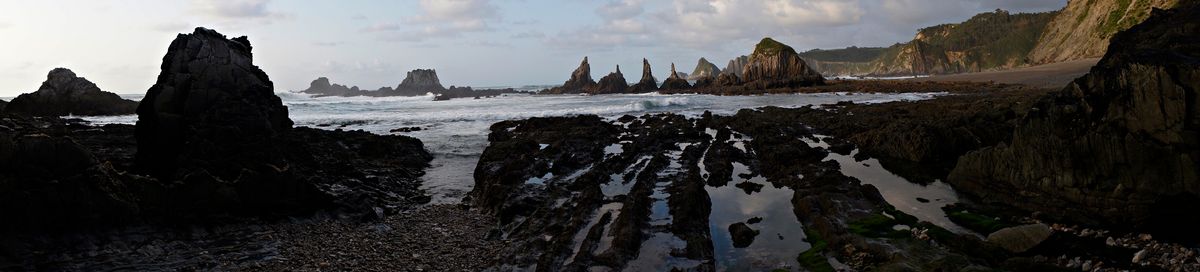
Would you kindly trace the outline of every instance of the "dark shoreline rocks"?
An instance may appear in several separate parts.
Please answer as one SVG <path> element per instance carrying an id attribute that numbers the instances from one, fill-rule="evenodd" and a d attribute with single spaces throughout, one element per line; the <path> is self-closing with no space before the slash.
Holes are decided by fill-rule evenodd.
<path id="1" fill-rule="evenodd" d="M 47 76 L 47 80 L 42 83 L 38 90 L 32 93 L 22 94 L 0 108 L 0 112 L 15 115 L 38 116 L 55 116 L 78 115 L 86 116 L 107 115 L 120 115 L 133 114 L 138 102 L 126 100 L 115 94 L 101 90 L 93 83 L 82 77 L 77 77 L 75 73 L 65 68 L 54 68 Z"/>
<path id="2" fill-rule="evenodd" d="M 989 202 L 1004 203 L 1026 210 L 1037 211 L 1049 218 L 1095 225 L 1125 226 L 1193 240 L 1200 238 L 1194 230 L 1200 227 L 1200 218 L 1194 216 L 1194 207 L 1200 206 L 1200 169 L 1194 159 L 1200 157 L 1199 119 L 1195 90 L 1200 88 L 1200 49 L 1194 39 L 1200 32 L 1200 25 L 1193 20 L 1200 14 L 1196 4 L 1167 11 L 1156 10 L 1145 22 L 1115 36 L 1105 57 L 1085 76 L 1076 80 L 1061 91 L 1039 100 L 1012 132 L 1012 140 L 996 146 L 982 149 L 963 156 L 950 175 L 949 181 L 965 192 Z"/>

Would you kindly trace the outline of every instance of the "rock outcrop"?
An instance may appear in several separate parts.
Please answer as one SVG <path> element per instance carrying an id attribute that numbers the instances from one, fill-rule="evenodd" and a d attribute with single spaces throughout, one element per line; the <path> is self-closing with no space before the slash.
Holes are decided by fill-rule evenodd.
<path id="1" fill-rule="evenodd" d="M 658 83 L 657 79 L 653 76 L 650 64 L 649 64 L 647 59 L 643 59 L 643 69 L 641 78 L 638 83 L 634 84 L 629 88 L 629 92 L 634 93 L 643 93 L 650 92 L 658 90 Z"/>
<path id="2" fill-rule="evenodd" d="M 626 93 L 629 87 L 627 82 L 617 65 L 615 72 L 609 74 L 601 78 L 600 82 L 588 93 L 595 94 L 613 94 Z"/>
<path id="3" fill-rule="evenodd" d="M 725 68 L 722 72 L 724 74 L 732 74 L 738 76 L 739 78 L 743 76 L 743 70 L 745 65 L 749 63 L 749 56 L 744 55 L 730 60 Z"/>
<path id="4" fill-rule="evenodd" d="M 396 92 L 403 93 L 410 93 L 416 95 L 423 95 L 430 92 L 436 92 L 445 90 L 445 88 L 440 82 L 435 70 L 431 69 L 416 69 L 408 72 L 405 78 L 395 90 Z"/>
<path id="5" fill-rule="evenodd" d="M 692 85 L 685 79 L 686 75 L 680 75 L 680 73 L 676 72 L 675 66 L 672 62 L 671 67 L 671 76 L 664 80 L 660 88 L 666 90 L 677 90 L 690 89 Z"/>
<path id="6" fill-rule="evenodd" d="M 692 73 L 687 77 L 690 80 L 698 80 L 705 77 L 715 77 L 721 73 L 721 70 L 714 64 L 702 57 L 698 61 L 697 65 L 694 69 Z"/>
<path id="7" fill-rule="evenodd" d="M 1153 8 L 1165 9 L 1178 4 L 1179 0 L 1100 1 L 1089 0 L 1070 0 L 1054 19 L 1050 21 L 1039 37 L 1037 45 L 1028 53 L 1028 60 L 1034 64 L 1041 64 L 1068 61 L 1087 58 L 1095 58 L 1103 56 L 1113 35 L 1145 20 Z"/>
<path id="8" fill-rule="evenodd" d="M 388 210 L 395 205 L 423 201 L 414 181 L 430 158 L 419 141 L 408 137 L 374 135 L 364 132 L 337 132 L 293 127 L 286 108 L 274 93 L 273 85 L 265 73 L 253 64 L 250 41 L 244 36 L 230 39 L 210 29 L 198 28 L 192 33 L 178 35 L 167 51 L 158 80 L 149 90 L 138 108 L 136 165 L 162 182 L 171 200 L 168 209 L 191 215 L 222 213 L 285 214 L 335 207 L 346 207 L 359 211 Z"/>
<path id="9" fill-rule="evenodd" d="M 56 68 L 51 70 L 38 90 L 32 93 L 23 94 L 15 98 L 3 109 L 5 113 L 32 116 L 50 116 L 83 115 L 87 116 L 102 115 L 120 115 L 133 114 L 138 102 L 123 99 L 113 93 L 102 91 L 93 83 L 82 77 L 77 77 L 75 73 L 65 68 Z"/>
<path id="10" fill-rule="evenodd" d="M 757 44 L 749 62 L 745 67 L 743 80 L 747 88 L 755 88 L 764 89 L 768 88 L 791 87 L 824 85 L 824 78 L 805 63 L 791 47 L 769 38 L 764 38 Z"/>
<path id="11" fill-rule="evenodd" d="M 734 73 L 730 73 L 726 72 L 728 73 L 723 73 L 716 78 L 714 84 L 717 86 L 737 86 L 743 83 L 738 75 Z"/>
<path id="12" fill-rule="evenodd" d="M 322 96 L 343 96 L 343 97 L 368 95 L 367 91 L 360 90 L 358 86 L 349 87 L 338 84 L 331 84 L 329 79 L 325 77 L 319 77 L 319 78 L 311 82 L 309 88 L 301 91 L 301 93 L 312 94 L 319 97 Z"/>
<path id="13" fill-rule="evenodd" d="M 3 113 L 8 103 L 8 102 L 1 100 L 0 101 L 0 113 Z"/>
<path id="14" fill-rule="evenodd" d="M 1050 237 L 1052 233 L 1050 226 L 1039 223 L 1005 228 L 986 235 L 989 243 L 995 244 L 1007 250 L 1017 253 L 1025 252 L 1033 248 Z"/>
<path id="15" fill-rule="evenodd" d="M 588 62 L 588 58 L 585 56 L 581 63 L 577 69 L 573 71 L 570 79 L 561 86 L 544 91 L 544 93 L 553 94 L 567 94 L 586 93 L 596 86 L 596 82 L 592 78 L 590 74 L 590 66 Z"/>
<path id="16" fill-rule="evenodd" d="M 963 156 L 949 176 L 949 181 L 962 191 L 988 202 L 1007 203 L 1027 210 L 1041 212 L 1044 216 L 1088 224 L 1107 224 L 1145 229 L 1171 235 L 1197 236 L 1194 230 L 1200 228 L 1200 218 L 1195 216 L 1194 208 L 1200 205 L 1200 168 L 1197 163 L 1200 153 L 1200 99 L 1195 93 L 1200 87 L 1200 45 L 1194 38 L 1200 36 L 1200 7 L 1191 5 L 1168 11 L 1155 10 L 1147 21 L 1114 36 L 1105 56 L 1087 75 L 1076 80 L 1060 92 L 1041 99 L 1015 129 L 1010 143 L 982 149 Z"/>

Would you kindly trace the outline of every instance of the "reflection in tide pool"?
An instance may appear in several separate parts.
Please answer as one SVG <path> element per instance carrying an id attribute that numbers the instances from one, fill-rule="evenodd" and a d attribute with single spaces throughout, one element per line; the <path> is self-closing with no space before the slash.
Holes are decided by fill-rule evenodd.
<path id="1" fill-rule="evenodd" d="M 776 188 L 762 176 L 756 176 L 747 180 L 738 176 L 751 171 L 742 163 L 734 163 L 733 181 L 722 187 L 705 187 L 713 204 L 710 216 L 710 228 L 718 269 L 722 271 L 769 271 L 775 269 L 783 269 L 796 270 L 800 267 L 796 260 L 798 254 L 810 248 L 809 244 L 802 239 L 805 237 L 802 226 L 792 209 L 793 190 L 786 188 Z M 732 224 L 746 221 L 756 217 L 762 221 L 748 226 L 761 232 L 747 248 L 735 248 L 728 228 Z M 734 185 L 744 181 L 749 181 L 763 186 L 760 192 L 750 194 Z"/>

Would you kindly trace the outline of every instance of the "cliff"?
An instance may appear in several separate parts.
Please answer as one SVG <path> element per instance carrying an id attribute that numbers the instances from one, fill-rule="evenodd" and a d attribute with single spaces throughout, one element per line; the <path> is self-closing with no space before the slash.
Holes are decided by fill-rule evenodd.
<path id="1" fill-rule="evenodd" d="M 729 73 L 735 75 L 740 78 L 740 77 L 744 76 L 743 73 L 744 66 L 749 63 L 749 56 L 744 55 L 730 60 L 723 71 L 723 73 Z"/>
<path id="2" fill-rule="evenodd" d="M 18 115 L 37 116 L 94 115 L 118 115 L 133 114 L 138 102 L 123 99 L 115 94 L 103 91 L 94 84 L 85 78 L 76 76 L 71 70 L 64 68 L 55 68 L 48 73 L 47 78 L 35 92 L 20 95 L 12 100 L 6 107 L 0 108 L 5 113 Z"/>
<path id="3" fill-rule="evenodd" d="M 714 64 L 702 57 L 698 61 L 697 65 L 694 69 L 692 73 L 687 77 L 690 80 L 698 80 L 702 78 L 709 77 L 714 77 L 720 74 L 721 70 Z"/>
<path id="4" fill-rule="evenodd" d="M 770 38 L 764 38 L 756 45 L 748 63 L 745 67 L 743 80 L 746 88 L 768 89 L 766 88 L 790 87 L 820 85 L 824 84 L 824 78 L 805 63 L 791 47 Z"/>
<path id="5" fill-rule="evenodd" d="M 1105 56 L 1087 75 L 1076 80 L 1061 91 L 1040 100 L 1015 128 L 1011 142 L 969 153 L 961 158 L 948 179 L 961 191 L 991 202 L 1010 203 L 1020 208 L 1041 212 L 1045 216 L 1092 224 L 1108 224 L 1133 227 L 1174 235 L 1198 235 L 1193 231 L 1200 227 L 1200 218 L 1196 217 L 1194 208 L 1200 205 L 1200 167 L 1197 163 L 1200 153 L 1200 101 L 1194 92 L 1200 88 L 1200 44 L 1195 41 L 1200 35 L 1200 8 L 1193 6 L 1170 11 L 1156 11 L 1144 22 L 1114 36 Z"/>
<path id="6" fill-rule="evenodd" d="M 1180 0 L 1102 0 L 1071 0 L 1049 24 L 1039 38 L 1038 43 L 1029 54 L 1030 62 L 1036 64 L 1053 63 L 1088 58 L 1094 58 L 1103 56 L 1113 35 L 1145 20 L 1153 8 L 1167 8 L 1175 6 Z"/>
<path id="7" fill-rule="evenodd" d="M 1038 38 L 1045 26 L 1058 13 L 1052 12 L 1011 14 L 1005 11 L 998 10 L 993 12 L 979 14 L 962 23 L 940 25 L 921 29 L 912 41 L 890 47 L 878 58 L 871 62 L 870 74 L 884 76 L 905 75 L 950 74 L 1005 69 L 1028 65 L 1026 57 L 1035 46 Z"/>

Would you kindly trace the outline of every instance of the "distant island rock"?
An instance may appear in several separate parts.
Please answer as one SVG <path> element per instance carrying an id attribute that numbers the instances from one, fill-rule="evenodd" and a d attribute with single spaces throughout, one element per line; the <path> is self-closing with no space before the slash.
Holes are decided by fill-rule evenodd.
<path id="1" fill-rule="evenodd" d="M 594 94 L 613 94 L 626 93 L 628 88 L 628 84 L 622 73 L 620 73 L 619 64 L 616 68 L 615 72 L 609 74 L 601 78 L 601 79 L 595 88 L 588 92 Z"/>
<path id="2" fill-rule="evenodd" d="M 374 90 L 363 90 L 356 86 L 349 87 L 339 84 L 333 84 L 327 77 L 320 77 L 310 83 L 307 89 L 299 91 L 299 93 L 310 94 L 318 97 L 331 96 L 351 97 L 356 96 L 386 97 L 391 96 L 422 96 L 433 93 L 435 100 L 446 100 L 454 98 L 473 97 L 477 98 L 484 97 L 490 97 L 513 93 L 524 93 L 511 88 L 499 89 L 484 89 L 476 90 L 470 87 L 454 87 L 446 88 L 440 83 L 436 71 L 432 69 L 417 69 L 408 72 L 406 76 L 396 88 L 384 87 Z"/>
<path id="3" fill-rule="evenodd" d="M 4 107 L 3 111 L 8 114 L 32 116 L 54 116 L 77 115 L 91 116 L 104 115 L 122 115 L 133 114 L 139 102 L 122 99 L 114 93 L 102 91 L 95 84 L 65 68 L 56 68 L 51 70 L 38 90 L 32 93 L 23 94 L 15 98 Z"/>
<path id="4" fill-rule="evenodd" d="M 680 75 L 676 70 L 675 64 L 671 63 L 671 76 L 664 80 L 660 88 L 666 90 L 680 90 L 691 89 L 691 84 L 686 80 L 684 75 Z"/>
<path id="5" fill-rule="evenodd" d="M 814 70 L 802 60 L 793 48 L 768 37 L 763 39 L 756 45 L 753 53 L 750 57 L 749 63 L 745 67 L 743 82 L 745 87 L 763 89 L 771 88 L 808 86 L 825 84 L 823 76 Z"/>
<path id="6" fill-rule="evenodd" d="M 587 93 L 590 89 L 594 88 L 597 83 L 591 78 L 590 70 L 590 66 L 588 62 L 588 58 L 585 56 L 578 68 L 573 71 L 569 80 L 559 87 L 552 88 L 543 92 L 549 94 L 570 94 Z"/>
<path id="7" fill-rule="evenodd" d="M 642 75 L 638 83 L 634 84 L 628 90 L 633 93 L 640 93 L 651 92 L 655 91 L 659 89 L 657 79 L 653 75 L 651 67 L 647 59 L 643 58 L 643 68 Z"/>
<path id="8" fill-rule="evenodd" d="M 686 79 L 693 80 L 698 80 L 702 78 L 709 77 L 715 77 L 721 73 L 721 70 L 714 64 L 710 62 L 706 59 L 702 57 L 698 60 L 697 65 L 691 74 Z"/>

